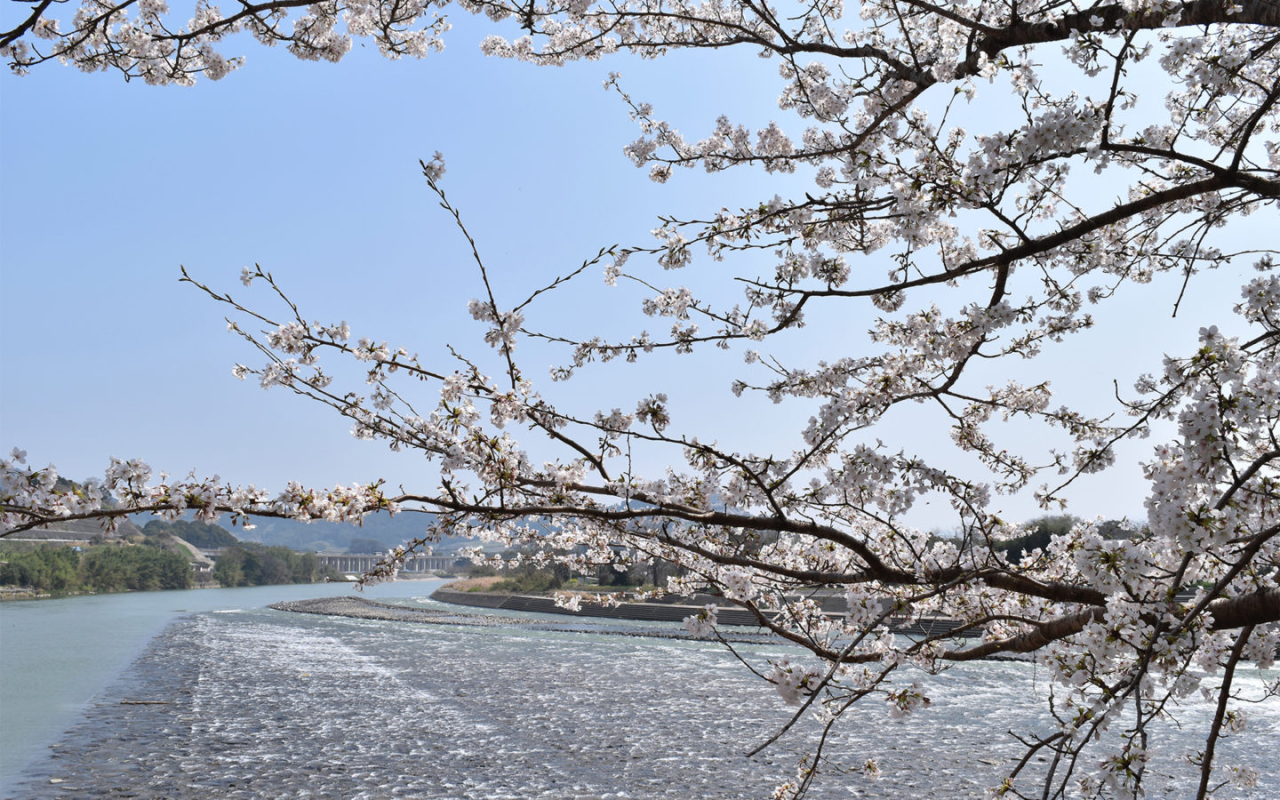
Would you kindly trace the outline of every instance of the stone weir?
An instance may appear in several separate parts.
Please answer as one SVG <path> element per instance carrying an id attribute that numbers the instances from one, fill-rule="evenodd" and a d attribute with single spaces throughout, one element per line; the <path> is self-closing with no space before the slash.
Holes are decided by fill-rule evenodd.
<path id="1" fill-rule="evenodd" d="M 458 613 L 382 603 L 355 596 L 339 596 L 297 601 L 289 601 L 270 604 L 269 608 L 289 612 L 385 621 L 406 622 L 421 624 L 462 625 L 480 627 L 508 625 L 521 620 L 489 615 Z"/>
<path id="2" fill-rule="evenodd" d="M 557 606 L 553 598 L 540 596 L 481 592 L 464 592 L 451 589 L 447 585 L 433 592 L 431 599 L 444 603 L 499 610 L 536 612 L 577 616 L 647 621 L 681 622 L 686 618 L 701 611 L 708 603 L 717 605 L 717 619 L 720 625 L 759 627 L 757 618 L 746 610 L 726 604 L 723 598 L 707 595 L 696 595 L 690 604 L 680 604 L 666 601 L 623 603 L 611 607 L 584 601 L 577 611 Z M 960 621 L 946 618 L 924 618 L 917 620 L 890 620 L 890 629 L 896 633 L 911 636 L 930 636 L 945 635 L 960 627 Z M 822 609 L 831 616 L 844 617 L 844 612 L 835 607 L 844 603 L 843 597 L 834 596 L 823 599 Z M 956 635 L 968 637 L 979 635 L 973 631 L 964 631 Z"/>
<path id="3" fill-rule="evenodd" d="M 680 629 L 662 631 L 611 629 L 590 623 L 567 620 L 561 623 L 533 619 L 418 608 L 381 603 L 358 597 L 329 597 L 308 600 L 271 603 L 270 608 L 281 611 L 368 620 L 465 627 L 509 627 L 571 633 L 589 632 L 593 634 L 628 637 L 691 640 L 697 638 Z M 721 636 L 725 641 L 744 644 L 758 644 L 777 643 L 777 639 L 770 634 L 759 632 L 746 632 Z"/>
<path id="4" fill-rule="evenodd" d="M 551 597 L 481 592 L 461 592 L 443 587 L 431 595 L 431 599 L 448 604 L 493 610 L 546 613 L 576 617 L 681 623 L 686 617 L 698 613 L 707 603 L 724 603 L 723 599 L 698 594 L 694 601 L 706 601 L 695 606 L 666 602 L 624 603 L 611 607 L 585 603 L 576 611 L 557 606 Z M 275 603 L 270 608 L 283 611 L 374 620 L 477 627 L 508 626 L 529 627 L 530 619 L 416 608 L 376 602 L 364 598 L 347 596 Z M 910 636 L 944 636 L 959 625 L 958 621 L 946 619 L 924 619 L 909 623 L 902 621 L 889 625 L 894 632 Z M 716 616 L 720 624 L 759 629 L 756 619 L 749 612 L 736 607 L 719 605 Z M 967 631 L 957 635 L 970 636 L 975 634 Z M 678 633 L 670 638 L 686 638 Z M 828 610 L 833 617 L 842 615 Z M 753 637 L 757 634 L 734 634 Z"/>

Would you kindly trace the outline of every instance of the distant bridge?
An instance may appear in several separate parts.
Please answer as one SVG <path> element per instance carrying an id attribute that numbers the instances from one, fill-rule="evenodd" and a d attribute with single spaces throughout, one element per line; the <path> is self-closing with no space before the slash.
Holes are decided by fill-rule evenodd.
<path id="1" fill-rule="evenodd" d="M 330 567 L 344 574 L 355 574 L 369 571 L 385 558 L 385 554 L 317 553 L 318 562 L 323 567 Z M 413 554 L 407 557 L 400 571 L 410 573 L 445 572 L 453 570 L 458 559 L 453 556 Z"/>
<path id="2" fill-rule="evenodd" d="M 385 554 L 361 554 L 321 552 L 315 554 L 320 566 L 331 568 L 344 574 L 359 574 L 369 571 L 385 558 Z M 454 570 L 459 560 L 456 556 L 413 554 L 407 557 L 401 571 L 406 573 L 421 574 L 431 572 L 450 572 Z M 222 555 L 225 549 L 202 549 L 200 553 L 209 558 L 215 560 Z"/>

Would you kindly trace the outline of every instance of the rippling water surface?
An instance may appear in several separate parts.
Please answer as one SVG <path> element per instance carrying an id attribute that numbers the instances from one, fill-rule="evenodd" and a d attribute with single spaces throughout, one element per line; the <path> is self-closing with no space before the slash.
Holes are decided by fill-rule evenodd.
<path id="1" fill-rule="evenodd" d="M 29 770 L 15 792 L 21 797 L 206 797 L 727 798 L 768 795 L 775 783 L 794 775 L 797 754 L 809 748 L 816 728 L 810 722 L 755 759 L 742 755 L 786 721 L 788 710 L 773 692 L 720 647 L 705 643 L 544 630 L 532 624 L 485 627 L 452 627 L 307 616 L 261 609 L 189 615 L 169 625 L 63 736 L 53 756 Z M 1029 663 L 991 662 L 955 668 L 931 687 L 932 707 L 905 722 L 891 721 L 878 703 L 845 718 L 829 748 L 837 763 L 856 764 L 878 754 L 885 777 L 876 782 L 834 771 L 819 781 L 815 797 L 981 797 L 1022 750 L 1006 732 L 1034 727 L 1046 686 Z M 1280 798 L 1280 710 L 1274 702 L 1253 708 L 1250 733 L 1224 743 L 1220 759 L 1251 764 L 1263 773 L 1259 788 L 1219 797 Z M 1154 765 L 1150 797 L 1188 796 L 1191 771 L 1175 762 Z M 1188 731 L 1200 730 L 1210 708 L 1198 705 L 1182 715 Z M 785 652 L 778 647 L 751 645 L 742 649 L 750 661 Z M 1257 672 L 1247 670 L 1245 684 L 1257 686 Z"/>
<path id="2" fill-rule="evenodd" d="M 9 796 L 8 789 L 24 766 L 40 756 L 112 680 L 141 653 L 149 641 L 174 619 L 188 614 L 218 610 L 259 609 L 275 601 L 353 594 L 351 584 L 323 584 L 110 594 L 0 603 L 0 796 Z M 396 599 L 431 593 L 443 581 L 417 582 L 405 581 L 374 586 L 368 593 L 374 599 Z"/>

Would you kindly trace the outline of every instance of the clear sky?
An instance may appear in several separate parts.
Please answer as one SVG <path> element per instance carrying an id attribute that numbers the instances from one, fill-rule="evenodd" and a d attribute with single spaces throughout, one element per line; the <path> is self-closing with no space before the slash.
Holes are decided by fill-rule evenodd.
<path id="1" fill-rule="evenodd" d="M 37 465 L 51 462 L 72 479 L 101 474 L 109 456 L 144 458 L 159 470 L 208 474 L 277 490 L 288 478 L 322 486 L 381 477 L 410 489 L 430 486 L 432 472 L 420 457 L 353 440 L 343 419 L 277 389 L 267 393 L 230 375 L 235 362 L 258 365 L 254 352 L 224 329 L 223 308 L 178 281 L 180 264 L 204 281 L 274 315 L 282 311 L 265 292 L 240 286 L 240 268 L 256 262 L 272 272 L 310 319 L 348 320 L 354 333 L 404 346 L 444 365 L 445 341 L 473 354 L 485 348 L 464 304 L 482 291 L 462 241 L 422 180 L 416 161 L 442 150 L 449 164 L 444 186 L 470 225 L 509 305 L 609 244 L 645 244 L 659 214 L 709 216 L 719 209 L 805 191 L 806 181 L 739 169 L 715 176 L 681 171 L 665 186 L 653 184 L 621 152 L 639 134 L 620 99 L 600 87 L 610 70 L 623 72 L 625 87 L 696 141 L 722 112 L 755 128 L 776 117 L 798 135 L 801 126 L 776 110 L 777 66 L 748 52 L 682 55 L 654 62 L 625 57 L 549 70 L 484 57 L 477 46 L 491 26 L 456 10 L 448 50 L 421 61 L 389 62 L 361 45 L 339 65 L 304 62 L 240 39 L 225 50 L 249 56 L 241 72 L 188 89 L 126 84 L 116 74 L 83 74 L 53 63 L 24 78 L 0 75 L 0 447 L 24 447 Z M 567 384 L 549 384 L 544 369 L 568 355 L 528 347 L 518 352 L 552 401 L 581 412 L 633 405 L 652 390 L 673 396 L 675 429 L 757 452 L 789 451 L 812 407 L 730 395 L 732 377 L 754 377 L 736 350 L 589 369 Z M 1100 313 L 1100 327 L 1034 367 L 1070 398 L 1129 387 L 1138 373 L 1159 370 L 1161 353 L 1191 351 L 1199 325 L 1230 325 L 1244 267 L 1198 280 L 1177 321 L 1168 320 L 1179 282 L 1164 280 Z M 530 314 L 533 325 L 564 334 L 663 332 L 669 324 L 641 316 L 637 291 L 606 288 L 597 269 Z M 794 363 L 865 350 L 871 308 L 861 306 L 815 311 L 810 328 L 768 347 Z M 1080 483 L 1071 512 L 1139 516 L 1145 488 L 1136 465 L 1152 442 L 1128 445 L 1116 470 Z M 944 425 L 908 417 L 871 435 L 924 454 L 951 447 Z M 706 276 L 641 267 L 664 286 L 766 272 L 767 256 L 724 265 L 698 260 Z M 997 505 L 1016 520 L 1040 513 L 1027 498 L 1000 498 Z M 917 525 L 947 527 L 948 516 L 922 506 Z M 1004 383 L 1000 366 L 984 382 Z"/>

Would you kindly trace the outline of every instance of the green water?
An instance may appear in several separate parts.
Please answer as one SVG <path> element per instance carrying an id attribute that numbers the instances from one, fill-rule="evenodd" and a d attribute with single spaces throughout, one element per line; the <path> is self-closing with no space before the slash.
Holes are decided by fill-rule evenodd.
<path id="1" fill-rule="evenodd" d="M 12 602 L 0 604 L 0 794 L 7 788 L 25 765 L 38 758 L 75 719 L 78 711 L 98 694 L 172 619 L 190 613 L 260 608 L 275 602 L 354 593 L 351 585 L 338 583 L 117 594 Z M 405 581 L 374 586 L 363 594 L 374 599 L 423 597 L 440 585 L 441 581 Z"/>

